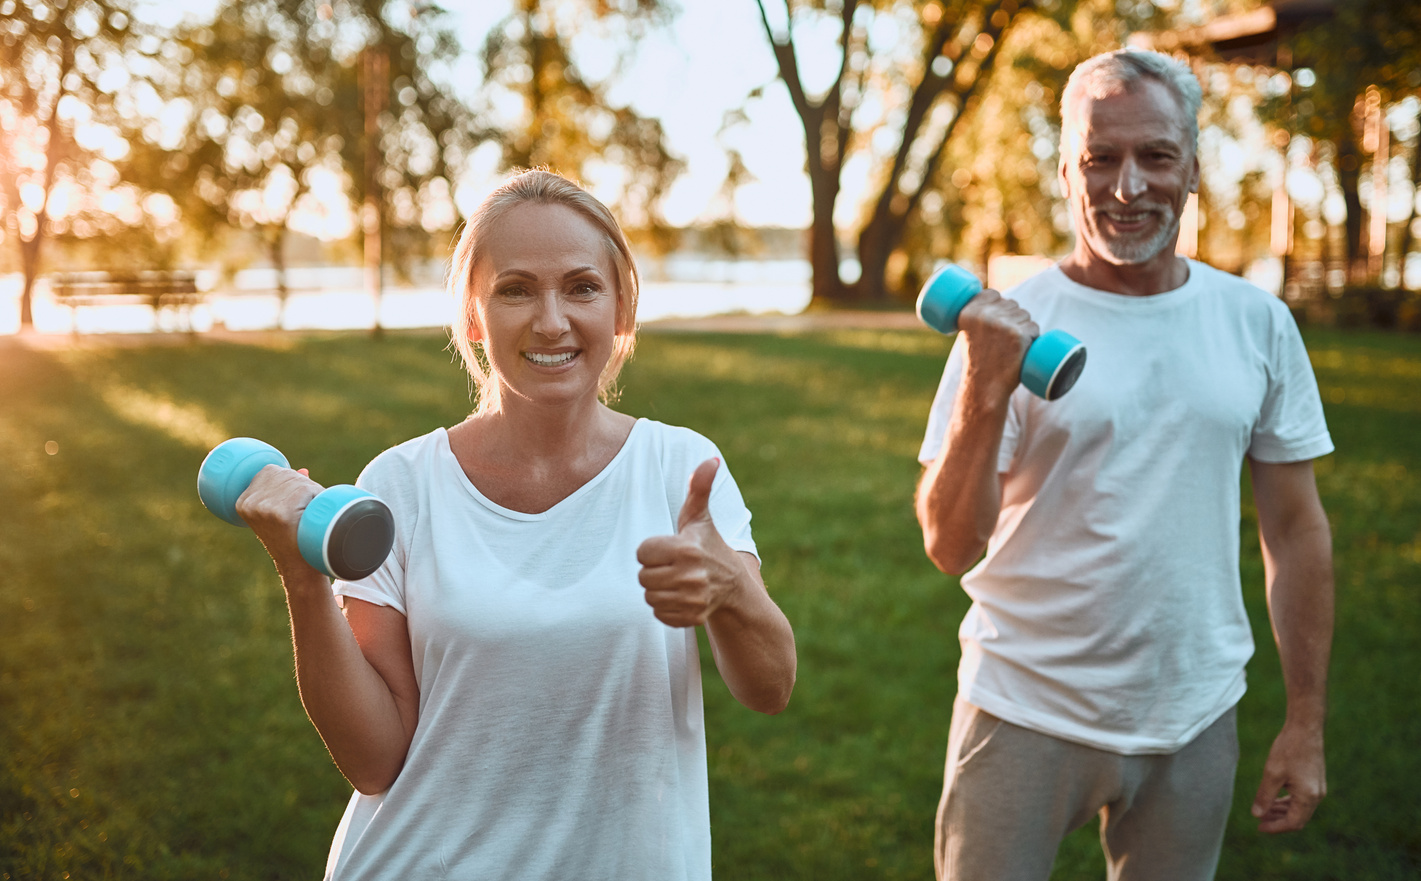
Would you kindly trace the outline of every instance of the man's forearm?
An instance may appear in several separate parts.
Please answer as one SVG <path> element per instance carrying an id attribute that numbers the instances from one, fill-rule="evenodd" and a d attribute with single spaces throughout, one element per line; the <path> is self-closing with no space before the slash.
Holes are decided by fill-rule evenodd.
<path id="1" fill-rule="evenodd" d="M 995 526 L 1000 509 L 1001 487 L 996 465 L 1010 398 L 977 390 L 969 374 L 960 389 L 941 453 L 926 469 L 920 481 L 916 501 L 918 519 L 923 530 L 925 552 L 942 571 L 957 575 L 967 570 L 981 554 Z"/>
<path id="2" fill-rule="evenodd" d="M 1251 462 L 1251 468 L 1267 584 L 1267 601 L 1287 693 L 1289 721 L 1321 727 L 1326 708 L 1326 687 L 1334 620 L 1334 585 L 1330 527 L 1318 496 L 1311 462 L 1272 464 Z"/>
<path id="3" fill-rule="evenodd" d="M 1265 565 L 1268 572 L 1268 603 L 1275 640 L 1279 652 L 1287 698 L 1288 722 L 1320 727 L 1325 719 L 1327 679 L 1334 620 L 1334 588 L 1329 531 L 1325 522 L 1305 530 L 1296 530 L 1275 548 L 1265 545 Z"/>

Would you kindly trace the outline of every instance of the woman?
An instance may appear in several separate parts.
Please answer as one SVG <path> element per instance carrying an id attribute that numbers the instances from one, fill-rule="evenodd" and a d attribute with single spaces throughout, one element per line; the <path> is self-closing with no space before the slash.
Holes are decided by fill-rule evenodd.
<path id="1" fill-rule="evenodd" d="M 365 580 L 333 584 L 301 559 L 296 542 L 298 515 L 319 488 L 301 472 L 268 467 L 237 504 L 274 558 L 288 597 L 301 699 L 338 766 L 356 789 L 331 849 L 326 878 L 708 879 L 711 871 L 706 762 L 695 626 L 705 626 L 719 673 L 741 704 L 768 714 L 784 709 L 794 684 L 796 654 L 790 625 L 763 587 L 744 502 L 712 443 L 693 432 L 623 415 L 605 405 L 606 394 L 633 348 L 638 277 L 626 239 L 606 208 L 577 186 L 547 171 L 528 171 L 508 179 L 471 217 L 456 248 L 449 285 L 461 305 L 454 340 L 477 387 L 478 408 L 467 420 L 389 449 L 368 465 L 359 482 L 389 504 L 396 518 L 395 548 L 382 568 Z"/>

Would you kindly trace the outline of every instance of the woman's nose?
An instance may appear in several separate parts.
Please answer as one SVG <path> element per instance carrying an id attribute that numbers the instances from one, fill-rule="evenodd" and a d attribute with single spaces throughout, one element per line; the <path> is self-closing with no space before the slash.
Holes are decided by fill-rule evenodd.
<path id="1" fill-rule="evenodd" d="M 563 335 L 569 327 L 561 296 L 555 291 L 545 291 L 538 297 L 533 327 L 535 332 L 547 338 L 554 339 Z"/>

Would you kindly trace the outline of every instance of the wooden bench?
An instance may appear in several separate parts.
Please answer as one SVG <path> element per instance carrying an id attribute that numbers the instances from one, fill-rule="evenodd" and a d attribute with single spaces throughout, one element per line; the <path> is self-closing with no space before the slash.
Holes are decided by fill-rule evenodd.
<path id="1" fill-rule="evenodd" d="M 192 332 L 191 308 L 204 302 L 205 294 L 197 288 L 195 272 L 186 270 L 147 270 L 118 272 L 98 271 L 52 273 L 47 276 L 51 296 L 56 303 L 70 308 L 72 317 L 79 307 L 117 305 L 148 305 L 156 317 L 164 309 L 175 309 L 181 329 Z M 75 333 L 79 330 L 74 323 Z"/>

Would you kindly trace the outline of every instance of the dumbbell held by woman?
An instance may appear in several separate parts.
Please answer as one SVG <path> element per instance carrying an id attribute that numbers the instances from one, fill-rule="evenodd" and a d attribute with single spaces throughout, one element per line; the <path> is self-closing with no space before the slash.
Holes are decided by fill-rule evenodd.
<path id="1" fill-rule="evenodd" d="M 1055 400 L 1069 391 L 1079 377 L 1086 360 L 1086 349 L 1082 342 L 1062 330 L 1051 330 L 1032 341 L 1023 361 L 1019 380 L 1033 393 L 1046 400 Z M 957 265 L 948 265 L 928 279 L 917 300 L 917 314 L 924 323 L 941 333 L 956 332 L 959 312 L 984 288 L 976 276 Z"/>
<path id="2" fill-rule="evenodd" d="M 298 547 L 303 558 L 311 565 L 329 576 L 344 580 L 356 580 L 370 575 L 384 562 L 393 544 L 394 526 L 392 514 L 385 503 L 370 493 L 352 485 L 338 485 L 327 488 L 310 501 L 298 524 Z M 286 458 L 272 446 L 254 438 L 232 438 L 218 445 L 205 458 L 199 470 L 198 493 L 203 504 L 218 517 L 236 526 L 247 526 L 236 511 L 237 500 L 264 466 L 271 464 L 284 468 L 290 467 Z"/>

